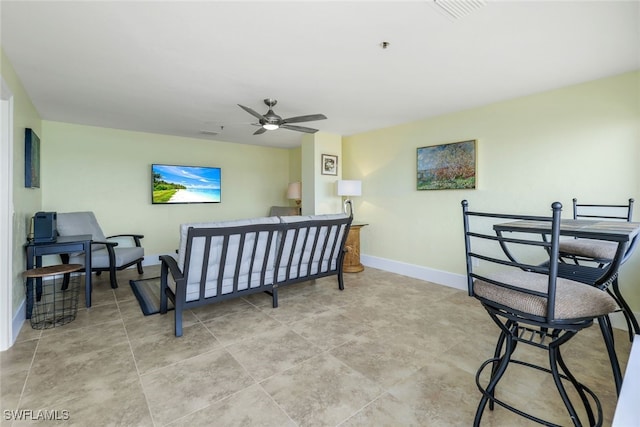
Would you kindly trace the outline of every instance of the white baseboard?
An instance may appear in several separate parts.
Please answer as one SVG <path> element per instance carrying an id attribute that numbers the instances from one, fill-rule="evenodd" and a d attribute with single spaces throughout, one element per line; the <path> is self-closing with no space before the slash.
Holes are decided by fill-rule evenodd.
<path id="1" fill-rule="evenodd" d="M 406 276 L 466 291 L 467 289 L 467 280 L 465 275 L 458 274 L 430 268 L 387 259 L 363 254 L 361 254 L 361 261 L 363 265 Z M 611 315 L 610 317 L 613 327 L 618 329 L 627 330 L 627 325 L 623 314 L 619 312 Z M 640 319 L 640 313 L 633 312 L 637 319 Z"/>
<path id="2" fill-rule="evenodd" d="M 26 298 L 23 298 L 12 320 L 12 335 L 11 340 L 10 347 L 14 344 L 26 320 Z"/>
<path id="3" fill-rule="evenodd" d="M 467 290 L 467 281 L 466 276 L 449 272 L 387 259 L 361 254 L 361 261 L 363 265 L 406 276 L 458 289 L 463 290 Z"/>

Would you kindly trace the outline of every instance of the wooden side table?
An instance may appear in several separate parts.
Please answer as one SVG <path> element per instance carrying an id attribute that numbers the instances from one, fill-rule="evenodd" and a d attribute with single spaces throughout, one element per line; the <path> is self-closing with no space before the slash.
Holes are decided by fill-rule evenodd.
<path id="1" fill-rule="evenodd" d="M 360 229 L 369 224 L 352 224 L 349 231 L 345 245 L 347 252 L 345 253 L 343 265 L 343 271 L 347 273 L 355 273 L 363 271 L 364 267 L 360 261 Z"/>

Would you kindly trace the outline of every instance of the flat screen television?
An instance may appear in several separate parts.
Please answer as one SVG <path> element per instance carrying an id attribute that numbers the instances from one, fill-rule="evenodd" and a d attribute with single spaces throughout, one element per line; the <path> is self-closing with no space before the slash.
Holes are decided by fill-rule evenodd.
<path id="1" fill-rule="evenodd" d="M 152 204 L 206 203 L 221 203 L 221 169 L 217 167 L 183 166 L 176 165 L 152 164 L 151 170 L 152 180 Z"/>

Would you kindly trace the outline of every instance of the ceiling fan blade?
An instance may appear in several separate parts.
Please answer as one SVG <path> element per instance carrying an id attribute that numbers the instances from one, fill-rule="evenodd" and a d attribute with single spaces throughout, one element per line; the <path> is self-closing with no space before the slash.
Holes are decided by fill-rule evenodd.
<path id="1" fill-rule="evenodd" d="M 279 126 L 281 128 L 308 133 L 314 133 L 318 132 L 318 129 L 308 128 L 310 127 L 296 126 L 285 124 L 283 124 Z"/>
<path id="2" fill-rule="evenodd" d="M 253 134 L 253 135 L 257 135 L 265 133 L 268 130 L 262 127 L 260 129 L 256 130 Z"/>
<path id="3" fill-rule="evenodd" d="M 264 118 L 263 116 L 252 109 L 248 107 L 238 104 L 236 104 L 250 114 L 259 119 L 263 120 Z"/>
<path id="4" fill-rule="evenodd" d="M 323 114 L 314 114 L 310 115 L 299 116 L 283 119 L 283 123 L 296 123 L 309 121 L 313 121 L 327 119 L 327 117 Z"/>

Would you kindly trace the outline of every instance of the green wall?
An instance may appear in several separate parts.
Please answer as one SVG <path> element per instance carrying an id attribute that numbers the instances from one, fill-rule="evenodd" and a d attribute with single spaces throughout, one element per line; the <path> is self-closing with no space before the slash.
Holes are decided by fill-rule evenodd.
<path id="1" fill-rule="evenodd" d="M 328 214 L 341 212 L 340 198 L 336 194 L 336 183 L 341 177 L 341 164 L 342 136 L 335 134 L 318 132 L 314 134 L 307 134 L 302 137 L 301 149 L 302 169 L 302 186 L 303 190 L 302 209 L 303 215 L 320 214 Z M 322 154 L 337 156 L 338 160 L 336 175 L 323 175 L 321 169 Z"/>
<path id="2" fill-rule="evenodd" d="M 42 208 L 47 211 L 65 212 L 93 210 L 106 235 L 130 232 L 143 234 L 145 251 L 151 263 L 157 263 L 157 255 L 171 253 L 178 247 L 179 227 L 180 223 L 215 221 L 263 216 L 268 214 L 270 206 L 288 204 L 285 196 L 289 181 L 290 159 L 289 150 L 256 146 L 78 125 L 43 120 L 42 157 Z M 222 167 L 221 204 L 210 204 L 151 205 L 151 163 Z"/>
<path id="3" fill-rule="evenodd" d="M 2 286 L 12 286 L 12 305 L 14 314 L 25 297 L 25 289 L 22 274 L 26 265 L 24 246 L 29 229 L 30 219 L 41 207 L 41 189 L 24 188 L 24 167 L 24 148 L 25 128 L 31 128 L 42 138 L 41 121 L 40 116 L 30 100 L 12 66 L 6 57 L 4 51 L 0 50 L 0 74 L 7 84 L 13 95 L 14 105 L 13 152 L 13 201 L 14 205 L 13 228 L 13 252 L 12 267 L 13 279 L 11 284 L 2 283 Z"/>
<path id="4" fill-rule="evenodd" d="M 622 75 L 389 128 L 343 138 L 343 174 L 351 179 L 361 179 L 363 196 L 355 200 L 356 219 L 371 224 L 361 232 L 361 252 L 366 255 L 458 274 L 465 272 L 460 200 L 468 199 L 473 210 L 499 210 L 548 215 L 552 201 L 561 201 L 565 207 L 564 216 L 571 217 L 571 200 L 575 197 L 584 202 L 624 203 L 630 197 L 640 200 L 640 71 Z M 478 188 L 473 190 L 416 191 L 416 150 L 420 147 L 477 139 L 477 168 Z M 622 267 L 620 284 L 635 311 L 640 311 L 640 252 Z M 636 208 L 636 220 L 640 220 L 640 211 Z"/>

